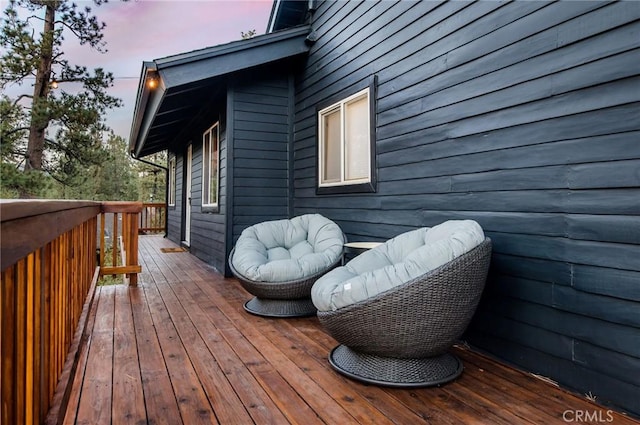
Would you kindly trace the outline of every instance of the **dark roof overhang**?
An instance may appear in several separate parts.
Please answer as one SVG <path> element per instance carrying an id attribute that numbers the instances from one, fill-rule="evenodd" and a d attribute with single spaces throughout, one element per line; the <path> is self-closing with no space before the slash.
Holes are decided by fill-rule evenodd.
<path id="1" fill-rule="evenodd" d="M 136 158 L 142 157 L 167 149 L 181 134 L 191 121 L 214 94 L 225 88 L 227 77 L 235 73 L 265 64 L 279 61 L 306 54 L 310 47 L 306 37 L 310 34 L 310 26 L 300 26 L 288 29 L 212 47 L 171 56 L 144 63 L 141 72 L 129 143 L 129 149 Z"/>
<path id="2" fill-rule="evenodd" d="M 267 27 L 267 33 L 289 28 L 303 24 L 307 22 L 309 16 L 309 12 L 314 12 L 316 0 L 275 0 L 273 3 L 271 12 Z"/>

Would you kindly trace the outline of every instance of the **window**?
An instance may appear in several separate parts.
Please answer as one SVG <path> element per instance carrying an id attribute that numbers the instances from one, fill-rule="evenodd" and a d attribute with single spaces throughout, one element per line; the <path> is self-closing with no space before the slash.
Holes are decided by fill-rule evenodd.
<path id="1" fill-rule="evenodd" d="M 372 86 L 367 88 L 319 110 L 318 115 L 319 141 L 318 170 L 318 193 L 331 193 L 369 191 L 374 191 L 374 147 L 372 117 Z"/>
<path id="2" fill-rule="evenodd" d="M 217 122 L 203 134 L 203 165 L 202 204 L 203 207 L 218 207 L 219 167 L 219 126 Z"/>
<path id="3" fill-rule="evenodd" d="M 176 159 L 177 158 L 173 157 L 169 159 L 169 172 L 168 195 L 168 206 L 175 206 L 176 192 Z"/>

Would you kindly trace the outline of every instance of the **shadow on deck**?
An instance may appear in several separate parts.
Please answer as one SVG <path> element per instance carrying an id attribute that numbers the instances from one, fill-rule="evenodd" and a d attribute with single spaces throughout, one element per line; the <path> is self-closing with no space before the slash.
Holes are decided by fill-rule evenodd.
<path id="1" fill-rule="evenodd" d="M 285 320 L 264 319 L 245 313 L 241 304 L 250 297 L 234 279 L 227 279 L 187 252 L 161 253 L 161 247 L 176 247 L 170 241 L 158 236 L 140 237 L 139 252 L 143 270 L 137 287 L 121 285 L 98 287 L 89 318 L 89 340 L 82 348 L 64 423 L 93 424 L 245 424 L 346 424 L 350 423 L 401 424 L 512 424 L 595 423 L 633 424 L 638 422 L 561 390 L 550 384 L 461 347 L 454 349 L 464 362 L 465 371 L 459 379 L 443 387 L 405 390 L 368 386 L 346 379 L 332 370 L 327 361 L 327 354 L 337 343 L 323 331 L 316 318 Z"/>

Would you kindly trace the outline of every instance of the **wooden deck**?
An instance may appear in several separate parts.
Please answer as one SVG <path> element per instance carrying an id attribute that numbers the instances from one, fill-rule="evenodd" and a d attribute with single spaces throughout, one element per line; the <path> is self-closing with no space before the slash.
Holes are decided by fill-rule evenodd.
<path id="1" fill-rule="evenodd" d="M 640 423 L 561 390 L 548 383 L 462 348 L 455 351 L 464 361 L 465 371 L 459 379 L 443 387 L 408 390 L 382 388 L 360 384 L 343 377 L 331 369 L 326 358 L 335 341 L 322 330 L 316 318 L 285 320 L 264 319 L 245 313 L 241 305 L 250 297 L 235 280 L 225 278 L 187 252 L 162 253 L 160 248 L 176 246 L 162 237 L 146 236 L 140 239 L 140 256 L 143 269 L 137 288 L 122 285 L 99 287 L 89 317 L 89 340 L 82 348 L 65 419 L 67 424 L 245 424 L 346 424 L 353 423 L 370 424 L 530 424 L 595 423 L 636 424 Z"/>

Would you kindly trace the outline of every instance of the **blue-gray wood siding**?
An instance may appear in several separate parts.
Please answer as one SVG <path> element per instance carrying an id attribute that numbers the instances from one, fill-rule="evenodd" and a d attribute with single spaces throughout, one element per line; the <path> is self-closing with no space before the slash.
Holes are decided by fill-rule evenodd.
<path id="1" fill-rule="evenodd" d="M 237 79 L 229 91 L 229 120 L 233 135 L 231 144 L 233 153 L 228 165 L 233 169 L 232 186 L 232 221 L 227 225 L 230 233 L 228 252 L 230 250 L 244 228 L 259 222 L 289 217 L 289 180 L 289 156 L 290 110 L 292 86 L 289 80 L 287 67 L 282 68 L 262 68 L 246 72 L 242 77 Z"/>
<path id="2" fill-rule="evenodd" d="M 216 96 L 208 105 L 204 105 L 197 117 L 195 117 L 189 128 L 184 129 L 180 141 L 169 149 L 169 155 L 175 155 L 177 159 L 176 198 L 176 208 L 169 207 L 168 238 L 178 244 L 185 239 L 185 220 L 190 219 L 190 239 L 189 249 L 191 253 L 214 267 L 222 273 L 225 269 L 226 243 L 225 239 L 226 185 L 226 153 L 227 149 L 226 134 L 225 97 Z M 220 140 L 219 173 L 219 207 L 214 209 L 202 206 L 202 183 L 203 133 L 217 122 L 219 122 Z M 187 149 L 188 145 L 192 145 L 191 188 L 191 213 L 190 218 L 184 216 L 185 212 L 186 194 L 184 185 Z"/>
<path id="3" fill-rule="evenodd" d="M 222 273 L 225 267 L 225 229 L 226 193 L 226 178 L 227 174 L 226 161 L 227 146 L 224 116 L 215 110 L 210 113 L 206 114 L 200 131 L 193 137 L 192 188 L 190 251 L 194 255 L 213 266 Z M 203 172 L 203 143 L 202 134 L 217 122 L 219 122 L 220 149 L 219 154 L 219 185 L 218 208 L 203 207 L 202 194 Z"/>
<path id="4" fill-rule="evenodd" d="M 294 214 L 319 212 L 337 221 L 351 240 L 383 240 L 417 227 L 434 225 L 448 219 L 476 219 L 495 243 L 492 264 L 483 302 L 465 338 L 477 347 L 580 392 L 596 395 L 599 400 L 640 415 L 640 252 L 640 3 L 558 2 L 349 2 L 320 2 L 311 22 L 318 37 L 296 86 L 293 152 Z M 377 192 L 357 195 L 316 195 L 316 105 L 359 86 L 377 74 Z"/>
<path id="5" fill-rule="evenodd" d="M 227 257 L 235 241 L 243 229 L 261 221 L 285 218 L 289 217 L 290 183 L 289 136 L 291 132 L 289 115 L 291 110 L 293 85 L 289 73 L 289 62 L 246 71 L 229 82 L 224 98 L 214 100 L 202 110 L 190 129 L 185 129 L 183 137 L 184 142 L 170 148 L 170 155 L 177 156 L 176 207 L 169 211 L 169 238 L 177 243 L 184 239 L 184 172 L 187 144 L 192 143 L 190 252 L 229 276 Z M 220 166 L 219 207 L 215 210 L 202 206 L 202 134 L 219 119 L 220 125 Z"/>

